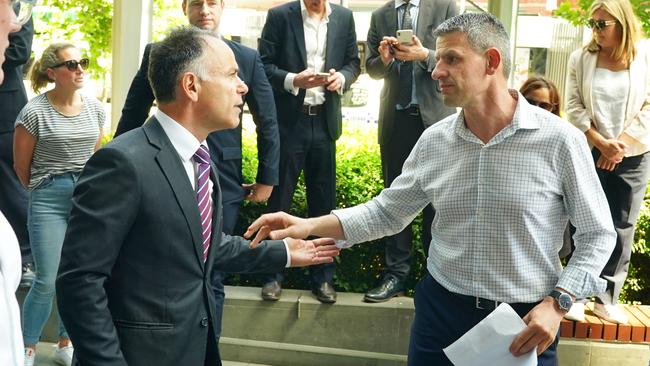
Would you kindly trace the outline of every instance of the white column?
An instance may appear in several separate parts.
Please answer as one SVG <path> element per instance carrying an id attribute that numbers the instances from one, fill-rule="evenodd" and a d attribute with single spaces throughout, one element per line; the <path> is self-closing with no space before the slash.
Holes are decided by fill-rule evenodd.
<path id="1" fill-rule="evenodd" d="M 111 131 L 115 130 L 120 117 L 122 108 L 131 82 L 139 67 L 144 49 L 151 39 L 151 28 L 153 13 L 153 0 L 114 0 L 114 7 L 112 49 L 111 101 Z"/>
<path id="2" fill-rule="evenodd" d="M 503 23 L 506 30 L 510 37 L 510 52 L 512 60 L 512 66 L 509 81 L 510 87 L 512 87 L 514 71 L 514 65 L 515 51 L 517 32 L 518 0 L 488 0 L 488 12 L 494 15 Z"/>

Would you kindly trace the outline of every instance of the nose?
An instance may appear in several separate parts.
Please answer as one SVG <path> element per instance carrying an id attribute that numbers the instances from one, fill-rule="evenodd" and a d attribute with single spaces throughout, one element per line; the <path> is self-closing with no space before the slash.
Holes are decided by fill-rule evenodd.
<path id="1" fill-rule="evenodd" d="M 431 78 L 434 80 L 438 80 L 444 76 L 444 73 L 441 67 L 440 68 L 440 63 L 438 62 L 435 67 L 431 74 Z"/>
<path id="2" fill-rule="evenodd" d="M 246 84 L 238 77 L 237 76 L 238 83 L 237 90 L 238 94 L 242 95 L 242 96 L 246 94 L 248 92 L 248 88 Z"/>

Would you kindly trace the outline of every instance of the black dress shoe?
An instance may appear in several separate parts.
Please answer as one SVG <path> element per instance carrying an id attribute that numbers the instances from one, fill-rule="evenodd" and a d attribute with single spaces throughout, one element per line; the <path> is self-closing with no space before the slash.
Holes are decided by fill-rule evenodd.
<path id="1" fill-rule="evenodd" d="M 316 297 L 320 302 L 330 304 L 336 302 L 337 295 L 334 289 L 331 284 L 326 282 L 321 284 L 316 288 L 312 289 L 312 293 L 316 295 Z"/>
<path id="2" fill-rule="evenodd" d="M 22 274 L 21 279 L 19 285 L 19 287 L 31 287 L 35 279 L 35 274 L 33 271 L 33 267 L 32 263 L 25 263 L 22 267 Z"/>
<path id="3" fill-rule="evenodd" d="M 263 300 L 270 301 L 276 301 L 280 299 L 281 294 L 282 290 L 281 286 L 279 282 L 274 280 L 266 283 L 262 288 L 261 292 L 261 296 Z"/>
<path id="4" fill-rule="evenodd" d="M 404 283 L 393 276 L 387 274 L 382 280 L 380 284 L 376 287 L 370 290 L 366 293 L 364 297 L 364 301 L 373 303 L 384 302 L 389 300 L 393 297 L 405 294 L 404 293 Z"/>

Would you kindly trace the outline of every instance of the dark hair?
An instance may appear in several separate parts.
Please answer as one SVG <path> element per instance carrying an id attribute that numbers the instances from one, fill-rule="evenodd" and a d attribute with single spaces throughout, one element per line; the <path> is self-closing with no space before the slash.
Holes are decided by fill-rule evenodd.
<path id="1" fill-rule="evenodd" d="M 553 108 L 551 111 L 554 115 L 560 116 L 560 109 L 561 99 L 558 90 L 556 86 L 553 82 L 546 78 L 541 76 L 531 76 L 524 82 L 520 88 L 520 93 L 525 96 L 530 93 L 538 89 L 545 88 L 549 90 L 549 93 L 551 104 L 553 104 Z"/>
<path id="2" fill-rule="evenodd" d="M 438 26 L 433 33 L 434 37 L 440 37 L 451 33 L 458 32 L 466 34 L 468 42 L 473 49 L 479 52 L 483 52 L 491 48 L 496 48 L 500 53 L 503 66 L 503 72 L 506 78 L 509 76 L 512 65 L 512 59 L 510 53 L 510 44 L 509 37 L 502 23 L 494 16 L 488 13 L 464 13 L 448 19 Z"/>
<path id="3" fill-rule="evenodd" d="M 174 28 L 163 41 L 153 45 L 150 54 L 148 73 L 148 79 L 152 88 L 154 95 L 159 103 L 166 103 L 174 101 L 179 80 L 184 72 L 191 72 L 197 75 L 199 79 L 208 79 L 205 67 L 205 62 L 201 62 L 207 45 L 208 37 L 219 38 L 213 32 L 205 31 L 193 26 Z"/>

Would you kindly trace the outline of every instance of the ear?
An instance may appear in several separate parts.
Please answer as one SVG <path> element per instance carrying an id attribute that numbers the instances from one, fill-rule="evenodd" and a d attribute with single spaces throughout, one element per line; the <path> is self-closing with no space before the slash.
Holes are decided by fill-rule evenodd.
<path id="1" fill-rule="evenodd" d="M 179 88 L 178 92 L 185 98 L 183 99 L 188 99 L 193 102 L 197 102 L 200 90 L 200 85 L 199 78 L 194 74 L 190 72 L 185 72 L 182 76 L 179 82 Z"/>
<path id="2" fill-rule="evenodd" d="M 487 62 L 486 71 L 488 75 L 494 75 L 497 71 L 498 68 L 501 63 L 501 55 L 499 51 L 495 48 L 490 48 L 486 51 L 485 55 L 486 53 Z"/>
<path id="3" fill-rule="evenodd" d="M 184 15 L 187 16 L 187 0 L 181 0 L 182 2 L 182 10 Z"/>
<path id="4" fill-rule="evenodd" d="M 47 68 L 46 70 L 46 74 L 51 82 L 54 82 L 56 78 L 56 74 L 54 70 L 51 68 Z"/>

